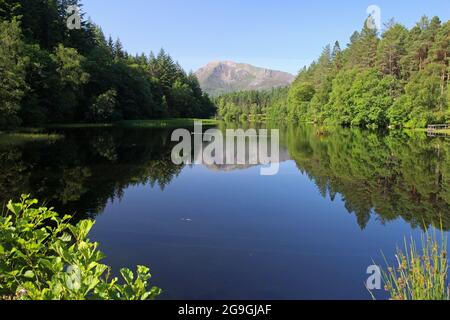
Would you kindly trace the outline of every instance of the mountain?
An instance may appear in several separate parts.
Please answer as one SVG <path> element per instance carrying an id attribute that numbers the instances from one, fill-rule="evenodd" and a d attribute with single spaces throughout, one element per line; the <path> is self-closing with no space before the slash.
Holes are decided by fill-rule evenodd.
<path id="1" fill-rule="evenodd" d="M 229 61 L 222 61 L 218 62 L 212 62 L 200 69 L 195 73 L 203 90 L 212 96 L 217 96 L 221 94 L 238 91 L 257 90 L 267 90 L 276 87 L 281 87 L 290 85 L 295 77 L 291 74 L 284 72 L 261 68 L 246 64 Z"/>

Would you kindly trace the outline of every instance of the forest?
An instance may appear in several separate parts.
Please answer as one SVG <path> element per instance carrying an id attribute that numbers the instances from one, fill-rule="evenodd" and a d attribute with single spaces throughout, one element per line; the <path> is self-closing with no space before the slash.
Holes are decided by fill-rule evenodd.
<path id="1" fill-rule="evenodd" d="M 126 52 L 120 40 L 106 37 L 99 26 L 81 15 L 81 28 L 72 30 L 67 27 L 67 8 L 72 5 L 83 7 L 79 0 L 0 0 L 0 128 L 5 129 L 20 126 L 39 126 L 44 124 L 81 122 L 102 123 L 126 120 L 173 118 L 209 118 L 217 114 L 220 118 L 229 121 L 288 120 L 296 122 L 375 128 L 395 127 L 418 128 L 437 123 L 450 122 L 450 21 L 444 23 L 437 17 L 423 17 L 411 30 L 392 20 L 386 24 L 382 34 L 365 24 L 361 31 L 353 34 L 346 48 L 341 48 L 340 42 L 325 47 L 320 57 L 308 67 L 303 68 L 290 88 L 275 88 L 270 91 L 256 91 L 231 93 L 211 100 L 202 90 L 195 75 L 187 72 L 162 49 L 157 53 L 133 55 Z"/>
<path id="2" fill-rule="evenodd" d="M 431 18 L 422 17 L 420 21 L 410 30 L 392 20 L 387 24 L 381 36 L 366 23 L 361 31 L 353 34 L 346 49 L 341 51 L 339 43 L 326 47 L 317 62 L 300 72 L 289 93 L 289 116 L 296 119 L 322 123 L 340 124 L 346 126 L 374 127 L 399 126 L 413 128 L 422 127 L 434 123 L 444 123 L 450 120 L 450 91 L 449 82 L 450 70 L 449 66 L 450 50 L 450 21 L 443 24 L 438 17 Z"/>
<path id="3" fill-rule="evenodd" d="M 194 74 L 185 72 L 163 49 L 157 54 L 152 53 L 137 55 L 130 54 L 125 51 L 120 40 L 107 39 L 99 26 L 88 20 L 81 13 L 81 28 L 72 30 L 67 27 L 67 8 L 72 5 L 83 8 L 79 0 L 0 0 L 0 129 L 13 128 L 19 126 L 38 126 L 44 124 L 82 122 L 107 122 L 125 120 L 189 117 L 206 118 L 215 115 L 216 109 L 207 94 L 203 93 Z"/>
<path id="4" fill-rule="evenodd" d="M 282 87 L 280 88 L 275 88 L 269 91 L 244 91 L 231 93 L 220 96 L 214 99 L 214 102 L 218 109 L 217 112 L 219 117 L 227 121 L 253 121 L 262 120 L 267 118 L 280 121 L 284 119 L 288 110 L 287 108 L 289 88 L 287 87 Z"/>
<path id="5" fill-rule="evenodd" d="M 248 104 L 253 105 L 253 109 L 267 114 L 267 118 L 280 119 L 288 119 L 295 122 L 310 122 L 318 124 L 352 126 L 370 128 L 402 127 L 411 128 L 422 128 L 430 124 L 450 122 L 450 21 L 442 23 L 438 17 L 430 18 L 424 16 L 411 30 L 392 20 L 386 24 L 381 35 L 366 22 L 362 30 L 353 34 L 347 47 L 342 49 L 339 42 L 325 47 L 320 57 L 308 67 L 303 68 L 290 88 L 286 100 L 279 100 L 280 91 L 273 91 L 274 96 L 270 98 L 270 93 L 237 93 L 218 98 L 219 114 L 224 118 L 237 118 L 248 113 Z M 267 106 L 266 100 L 276 101 Z M 259 102 L 259 95 L 266 97 Z"/>

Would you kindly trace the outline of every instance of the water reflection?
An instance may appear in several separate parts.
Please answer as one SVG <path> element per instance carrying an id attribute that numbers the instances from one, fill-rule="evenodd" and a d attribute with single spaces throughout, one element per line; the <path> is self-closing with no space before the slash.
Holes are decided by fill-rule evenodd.
<path id="1" fill-rule="evenodd" d="M 329 133 L 318 133 L 310 128 L 291 128 L 288 132 L 288 148 L 291 156 L 296 162 L 299 169 L 307 173 L 310 179 L 314 181 L 324 197 L 328 195 L 333 199 L 337 193 L 342 194 L 348 211 L 355 214 L 360 228 L 365 228 L 373 211 L 383 224 L 402 217 L 414 227 L 421 227 L 430 223 L 439 226 L 441 219 L 447 231 L 450 227 L 450 143 L 445 140 L 427 138 L 424 134 L 410 134 L 396 132 L 388 135 L 382 135 L 372 132 L 356 130 L 340 130 Z"/>
<path id="2" fill-rule="evenodd" d="M 105 205 L 109 199 L 120 198 L 126 188 L 134 185 L 147 184 L 153 187 L 157 186 L 163 189 L 181 172 L 182 168 L 171 163 L 171 154 L 170 137 L 166 130 L 134 130 L 113 128 L 109 129 L 69 130 L 65 131 L 65 138 L 57 141 L 41 142 L 13 145 L 9 144 L 0 146 L 0 192 L 2 201 L 17 197 L 22 193 L 29 193 L 34 197 L 38 198 L 61 210 L 72 213 L 85 214 L 92 216 L 103 211 Z"/>
<path id="3" fill-rule="evenodd" d="M 442 219 L 445 229 L 450 229 L 450 144 L 448 140 L 428 137 L 424 134 L 409 134 L 397 132 L 386 134 L 348 129 L 324 132 L 312 127 L 284 127 L 281 132 L 280 162 L 293 160 L 301 173 L 307 174 L 324 197 L 335 199 L 337 194 L 341 195 L 349 212 L 356 215 L 359 226 L 364 229 L 374 213 L 383 224 L 401 217 L 413 227 L 431 223 L 438 226 Z M 64 212 L 93 217 L 103 211 L 109 199 L 121 199 L 125 190 L 131 186 L 146 185 L 152 188 L 165 189 L 183 170 L 183 166 L 174 165 L 171 160 L 171 151 L 175 143 L 170 141 L 172 130 L 105 128 L 84 130 L 76 129 L 63 131 L 65 138 L 60 140 L 0 144 L 0 201 L 16 198 L 22 193 L 29 193 Z M 210 171 L 229 171 L 250 169 L 250 165 L 223 166 L 206 166 Z M 285 190 L 292 195 L 291 201 L 296 201 L 296 190 Z M 222 124 L 219 128 L 224 130 L 230 126 Z"/>

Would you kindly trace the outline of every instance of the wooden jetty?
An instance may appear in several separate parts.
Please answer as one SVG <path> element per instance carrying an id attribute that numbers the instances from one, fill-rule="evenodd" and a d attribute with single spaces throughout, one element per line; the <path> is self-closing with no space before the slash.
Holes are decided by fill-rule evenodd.
<path id="1" fill-rule="evenodd" d="M 427 129 L 428 135 L 428 136 L 432 137 L 445 136 L 447 137 L 450 136 L 450 124 L 438 124 L 434 125 L 429 125 Z"/>

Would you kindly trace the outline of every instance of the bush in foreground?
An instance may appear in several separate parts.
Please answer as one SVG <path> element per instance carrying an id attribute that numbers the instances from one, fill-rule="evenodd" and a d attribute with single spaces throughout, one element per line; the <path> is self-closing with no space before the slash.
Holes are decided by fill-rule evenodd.
<path id="1" fill-rule="evenodd" d="M 151 277 L 148 267 L 137 266 L 136 276 L 130 269 L 120 269 L 121 279 L 110 278 L 111 268 L 99 262 L 106 256 L 98 250 L 98 243 L 90 242 L 87 237 L 95 222 L 88 220 L 84 220 L 75 225 L 70 224 L 71 216 L 61 217 L 51 209 L 37 206 L 38 201 L 31 199 L 27 196 L 22 196 L 20 203 L 8 202 L 7 211 L 0 215 L 0 299 L 41 300 L 152 300 L 162 292 L 158 287 L 149 288 L 148 281 Z"/>

